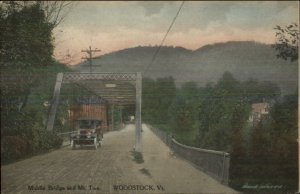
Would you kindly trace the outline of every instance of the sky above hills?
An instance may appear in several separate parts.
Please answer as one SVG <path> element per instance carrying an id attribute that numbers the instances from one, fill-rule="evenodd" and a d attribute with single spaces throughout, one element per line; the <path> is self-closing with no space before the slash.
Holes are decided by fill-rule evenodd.
<path id="1" fill-rule="evenodd" d="M 55 43 L 55 57 L 60 60 L 67 63 L 74 64 L 81 62 L 85 54 L 80 51 L 89 47 L 101 49 L 101 53 L 96 53 L 95 56 L 104 54 L 126 48 L 138 46 L 159 45 L 168 29 L 182 2 L 178 1 L 159 2 L 143 1 L 136 2 L 132 1 L 112 2 L 101 1 L 85 2 L 80 1 L 75 3 L 71 11 L 65 19 L 54 31 Z M 277 25 L 287 25 L 293 22 L 299 23 L 299 5 L 297 1 L 253 1 L 249 2 L 229 1 L 222 2 L 218 1 L 204 2 L 206 1 L 186 1 L 183 6 L 170 32 L 165 41 L 165 45 L 181 46 L 193 50 L 205 45 L 219 42 L 247 40 L 268 43 L 274 43 L 275 39 L 274 27 Z"/>

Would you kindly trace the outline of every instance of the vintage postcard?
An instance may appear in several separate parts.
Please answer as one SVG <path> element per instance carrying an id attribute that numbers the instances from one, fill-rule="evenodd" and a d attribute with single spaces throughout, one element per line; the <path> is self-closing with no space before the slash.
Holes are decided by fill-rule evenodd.
<path id="1" fill-rule="evenodd" d="M 1 194 L 30 193 L 54 194 L 75 193 L 89 194 L 116 193 L 122 194 L 133 193 L 190 193 L 194 194 L 245 193 L 299 193 L 299 134 L 298 130 L 299 114 L 299 1 L 0 1 L 1 38 L 0 51 L 1 77 Z"/>

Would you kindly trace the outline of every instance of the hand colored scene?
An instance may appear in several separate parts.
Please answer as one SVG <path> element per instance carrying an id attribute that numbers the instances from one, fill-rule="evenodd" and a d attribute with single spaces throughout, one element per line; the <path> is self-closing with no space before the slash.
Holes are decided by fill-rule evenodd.
<path id="1" fill-rule="evenodd" d="M 158 1 L 92 1 L 1 1 L 0 5 L 1 39 L 0 51 L 1 75 L 1 193 L 198 193 L 299 193 L 299 134 L 298 130 L 299 112 L 299 65 L 299 3 L 295 1 Z"/>

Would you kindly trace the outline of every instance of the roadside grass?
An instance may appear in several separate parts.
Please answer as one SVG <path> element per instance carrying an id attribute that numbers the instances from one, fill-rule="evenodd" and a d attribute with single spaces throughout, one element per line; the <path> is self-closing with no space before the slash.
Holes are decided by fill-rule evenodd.
<path id="1" fill-rule="evenodd" d="M 130 152 L 132 153 L 133 159 L 135 162 L 139 164 L 144 163 L 144 161 L 143 156 L 141 152 L 134 151 Z"/>
<path id="2" fill-rule="evenodd" d="M 140 169 L 140 172 L 145 175 L 151 177 L 151 174 L 148 169 L 144 168 Z"/>

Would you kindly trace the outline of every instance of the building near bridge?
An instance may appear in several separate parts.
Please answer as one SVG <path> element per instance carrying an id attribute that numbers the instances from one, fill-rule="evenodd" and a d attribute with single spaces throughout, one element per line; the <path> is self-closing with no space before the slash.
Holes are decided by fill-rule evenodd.
<path id="1" fill-rule="evenodd" d="M 75 128 L 76 130 L 77 125 L 76 121 L 81 120 L 100 120 L 101 122 L 101 127 L 103 131 L 107 131 L 108 129 L 108 104 L 106 100 L 97 96 L 81 96 L 74 99 L 71 106 L 70 105 L 69 116 L 69 121 L 74 130 Z"/>
<path id="2" fill-rule="evenodd" d="M 250 116 L 248 121 L 251 123 L 253 123 L 253 126 L 260 122 L 262 120 L 269 115 L 270 105 L 270 104 L 266 102 L 261 102 L 263 103 L 253 103 L 251 106 L 251 111 Z"/>

